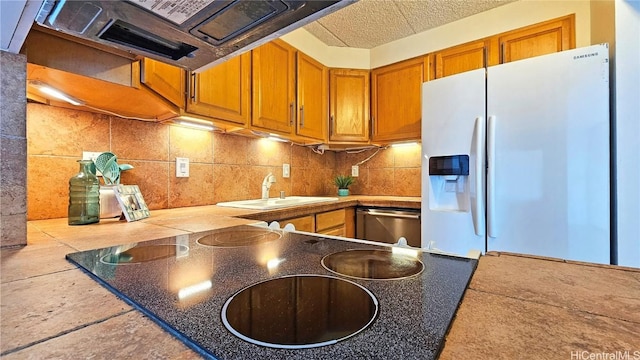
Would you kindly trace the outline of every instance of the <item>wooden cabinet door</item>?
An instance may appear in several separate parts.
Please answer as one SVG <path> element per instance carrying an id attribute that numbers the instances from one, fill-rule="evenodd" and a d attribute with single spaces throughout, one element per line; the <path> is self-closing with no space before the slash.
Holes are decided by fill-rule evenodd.
<path id="1" fill-rule="evenodd" d="M 250 117 L 251 56 L 248 52 L 200 73 L 192 73 L 189 89 L 189 96 L 187 104 L 187 112 L 223 120 L 243 125 L 247 125 Z"/>
<path id="2" fill-rule="evenodd" d="M 497 52 L 491 47 L 492 41 L 488 40 L 480 40 L 456 46 L 436 52 L 434 55 L 435 78 L 440 78 L 468 71 L 482 68 L 488 65 L 493 65 L 497 64 Z"/>
<path id="3" fill-rule="evenodd" d="M 338 227 L 321 231 L 318 231 L 319 234 L 334 236 L 338 236 L 345 237 L 346 235 L 345 229 L 344 225 Z"/>
<path id="4" fill-rule="evenodd" d="M 287 134 L 291 134 L 296 116 L 295 91 L 295 49 L 283 41 L 275 40 L 252 50 L 252 126 L 258 128 Z"/>
<path id="5" fill-rule="evenodd" d="M 345 208 L 345 222 L 344 229 L 345 233 L 344 236 L 350 238 L 355 238 L 356 220 L 356 215 L 354 206 L 349 208 Z"/>
<path id="6" fill-rule="evenodd" d="M 337 227 L 343 227 L 345 223 L 345 209 L 336 210 L 322 213 L 316 214 L 316 231 L 321 233 L 327 230 L 333 229 Z"/>
<path id="7" fill-rule="evenodd" d="M 142 64 L 142 68 L 141 81 L 148 87 L 172 103 L 182 108 L 185 103 L 185 71 L 181 68 L 148 58 L 144 58 Z"/>
<path id="8" fill-rule="evenodd" d="M 416 140 L 421 138 L 421 85 L 427 77 L 425 70 L 428 66 L 427 57 L 419 57 L 372 70 L 371 75 L 372 97 L 372 114 L 373 132 L 372 141 L 381 141 Z"/>
<path id="9" fill-rule="evenodd" d="M 369 70 L 333 69 L 329 71 L 330 101 L 329 140 L 336 142 L 369 142 L 369 128 L 370 89 Z"/>
<path id="10" fill-rule="evenodd" d="M 288 224 L 292 224 L 297 231 L 315 232 L 315 215 L 306 216 L 284 220 L 279 222 L 282 228 Z"/>
<path id="11" fill-rule="evenodd" d="M 499 35 L 498 38 L 501 50 L 501 63 L 509 62 L 575 48 L 575 17 L 573 14 L 568 16 L 533 25 Z"/>
<path id="12" fill-rule="evenodd" d="M 296 131 L 298 135 L 324 141 L 326 137 L 327 111 L 327 71 L 326 67 L 312 58 L 300 52 L 297 52 L 297 97 L 298 109 Z"/>

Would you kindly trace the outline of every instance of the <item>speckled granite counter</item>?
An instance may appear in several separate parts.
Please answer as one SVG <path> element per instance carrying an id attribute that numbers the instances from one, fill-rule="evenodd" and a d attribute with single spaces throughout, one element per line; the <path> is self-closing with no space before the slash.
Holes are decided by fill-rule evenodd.
<path id="1" fill-rule="evenodd" d="M 83 267 L 168 329 L 186 338 L 188 343 L 205 355 L 211 355 L 221 359 L 312 359 L 379 358 L 432 359 L 436 358 L 451 320 L 476 265 L 476 260 L 424 253 L 420 255 L 425 267 L 422 273 L 414 277 L 395 280 L 368 280 L 350 279 L 368 289 L 376 296 L 380 304 L 380 312 L 374 322 L 359 334 L 334 344 L 310 349 L 277 349 L 251 344 L 236 337 L 224 328 L 221 322 L 221 310 L 225 301 L 240 289 L 260 281 L 295 274 L 307 274 L 334 275 L 322 267 L 321 259 L 325 255 L 349 249 L 382 249 L 387 248 L 362 243 L 284 232 L 280 239 L 250 246 L 222 248 L 201 245 L 195 241 L 211 232 L 203 232 L 140 243 L 136 246 L 168 244 L 184 244 L 186 250 L 165 258 L 141 264 L 113 265 L 99 261 L 104 255 L 122 248 L 117 247 L 71 254 L 69 258 Z M 212 287 L 193 299 L 179 300 L 177 293 L 183 286 L 211 279 Z M 267 260 L 274 257 L 285 260 L 276 267 L 267 267 Z M 320 313 L 319 321 L 325 317 Z"/>

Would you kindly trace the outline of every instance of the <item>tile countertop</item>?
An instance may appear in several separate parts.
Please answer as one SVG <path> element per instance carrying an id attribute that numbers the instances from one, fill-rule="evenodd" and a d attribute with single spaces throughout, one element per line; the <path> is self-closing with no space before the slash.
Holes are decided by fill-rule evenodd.
<path id="1" fill-rule="evenodd" d="M 388 207 L 421 209 L 421 197 L 370 196 L 355 195 L 354 196 L 337 197 L 339 201 L 311 204 L 297 207 L 268 210 L 255 210 L 251 211 L 245 210 L 232 216 L 238 216 L 250 219 L 257 219 L 265 221 L 270 221 L 291 218 L 338 209 L 346 207 L 360 206 Z M 237 211 L 242 209 L 232 209 Z"/>
<path id="2" fill-rule="evenodd" d="M 421 205 L 420 197 L 366 196 L 347 196 L 338 198 L 338 201 L 285 208 L 268 210 L 256 210 L 222 207 L 213 205 L 157 210 L 151 210 L 151 217 L 135 222 L 125 223 L 116 219 L 102 219 L 99 223 L 86 226 L 68 226 L 66 218 L 30 221 L 36 228 L 66 245 L 78 250 L 86 250 L 121 244 L 130 243 L 132 238 L 138 241 L 143 241 L 215 229 L 222 227 L 254 223 L 258 221 L 272 221 L 293 218 L 347 207 L 360 206 L 396 207 L 420 209 Z"/>
<path id="3" fill-rule="evenodd" d="M 236 217 L 254 215 L 257 211 L 207 206 L 153 211 L 151 218 L 131 224 L 110 220 L 84 227 L 69 227 L 65 218 L 28 222 L 28 246 L 20 249 L 2 249 L 0 263 L 1 287 L 0 357 L 8 359 L 39 358 L 73 359 L 85 357 L 120 359 L 145 357 L 180 359 L 200 359 L 198 355 L 150 320 L 91 279 L 64 258 L 67 253 L 127 243 L 133 239 L 144 241 L 256 222 Z M 640 269 L 567 262 L 502 253 L 490 253 L 481 258 L 445 341 L 440 359 L 477 358 L 543 358 L 586 359 L 593 354 L 629 351 L 631 358 L 640 351 Z M 363 205 L 420 207 L 420 198 L 353 197 L 338 200 L 345 206 Z M 295 214 L 275 212 L 274 216 L 304 216 L 298 213 L 316 209 L 297 209 Z"/>
<path id="4" fill-rule="evenodd" d="M 490 252 L 481 258 L 451 327 L 440 359 L 640 359 L 640 269 L 576 262 L 506 253 Z"/>

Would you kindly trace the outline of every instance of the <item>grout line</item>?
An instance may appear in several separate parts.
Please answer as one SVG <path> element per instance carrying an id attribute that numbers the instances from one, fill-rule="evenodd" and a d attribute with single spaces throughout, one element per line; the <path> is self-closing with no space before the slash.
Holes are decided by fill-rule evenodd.
<path id="1" fill-rule="evenodd" d="M 61 239 L 60 239 L 49 233 L 45 230 L 38 228 L 38 230 L 55 240 L 55 241 L 76 251 L 81 251 L 83 250 L 79 249 L 68 243 L 65 240 Z"/>
<path id="2" fill-rule="evenodd" d="M 137 311 L 133 308 L 131 308 L 105 318 L 93 321 L 61 332 L 55 335 L 49 336 L 39 340 L 34 341 L 30 343 L 13 348 L 0 353 L 0 356 L 5 356 L 28 348 L 45 342 L 65 335 L 82 329 L 90 326 L 99 324 L 107 321 L 116 317 L 124 315 L 130 312 Z"/>
<path id="3" fill-rule="evenodd" d="M 62 273 L 65 272 L 74 270 L 78 270 L 78 268 L 73 265 L 73 264 L 67 261 L 70 265 L 74 266 L 73 268 L 66 269 L 50 272 L 44 274 L 40 274 L 12 280 L 10 281 L 5 282 L 1 282 L 2 285 L 16 283 L 14 282 L 22 281 L 39 278 L 40 277 L 49 275 Z"/>
<path id="4" fill-rule="evenodd" d="M 316 22 L 322 27 L 329 33 L 337 40 L 345 46 L 350 46 L 344 40 L 339 37 L 333 32 L 330 30 L 323 24 L 319 21 Z"/>

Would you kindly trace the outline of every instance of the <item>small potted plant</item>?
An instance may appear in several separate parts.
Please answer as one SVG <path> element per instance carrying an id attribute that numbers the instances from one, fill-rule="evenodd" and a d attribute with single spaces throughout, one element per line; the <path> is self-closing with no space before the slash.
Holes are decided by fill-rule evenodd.
<path id="1" fill-rule="evenodd" d="M 341 196 L 345 196 L 349 195 L 349 186 L 353 184 L 355 180 L 352 176 L 348 175 L 337 175 L 334 179 L 334 183 L 338 188 L 338 195 Z"/>

